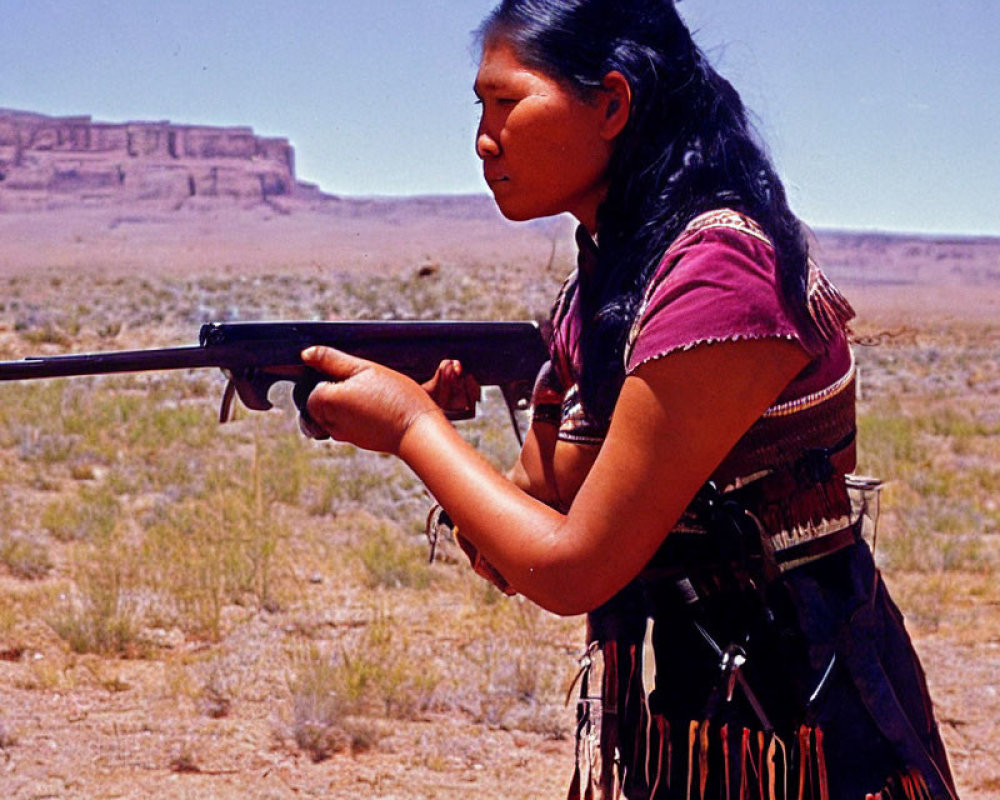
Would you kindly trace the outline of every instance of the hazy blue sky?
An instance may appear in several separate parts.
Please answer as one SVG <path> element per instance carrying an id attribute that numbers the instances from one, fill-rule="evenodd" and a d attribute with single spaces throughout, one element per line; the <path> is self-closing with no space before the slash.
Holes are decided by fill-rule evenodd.
<path id="1" fill-rule="evenodd" d="M 493 3 L 489 0 L 151 0 L 0 0 L 0 106 L 57 115 L 88 114 L 99 120 L 168 119 L 175 122 L 251 126 L 260 134 L 288 137 L 296 148 L 299 177 L 340 195 L 484 192 L 472 147 L 476 118 L 471 86 L 475 68 L 470 32 Z M 744 95 L 786 181 L 795 210 L 815 227 L 1000 234 L 1000 0 L 683 0 L 678 6 L 719 68 Z"/>

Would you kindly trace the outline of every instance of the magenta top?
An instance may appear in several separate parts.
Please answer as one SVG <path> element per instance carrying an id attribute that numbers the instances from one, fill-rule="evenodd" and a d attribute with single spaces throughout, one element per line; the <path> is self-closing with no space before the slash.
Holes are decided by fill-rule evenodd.
<path id="1" fill-rule="evenodd" d="M 799 343 L 812 358 L 806 368 L 790 383 L 767 414 L 779 415 L 817 401 L 845 387 L 853 376 L 854 365 L 846 334 L 846 323 L 854 314 L 847 303 L 814 264 L 810 266 L 809 311 L 817 329 L 810 331 L 786 307 L 780 290 L 774 248 L 757 223 L 734 211 L 723 209 L 703 214 L 692 221 L 668 249 L 649 284 L 626 346 L 625 371 L 629 376 L 647 362 L 697 346 L 719 342 L 778 337 Z M 595 419 L 584 410 L 579 401 L 578 378 L 580 371 L 580 313 L 577 286 L 579 268 L 567 281 L 554 308 L 551 367 L 540 376 L 534 397 L 535 417 L 558 423 L 560 439 L 599 446 L 606 432 L 608 422 Z M 582 229 L 578 234 L 582 263 L 596 257 L 596 246 Z"/>

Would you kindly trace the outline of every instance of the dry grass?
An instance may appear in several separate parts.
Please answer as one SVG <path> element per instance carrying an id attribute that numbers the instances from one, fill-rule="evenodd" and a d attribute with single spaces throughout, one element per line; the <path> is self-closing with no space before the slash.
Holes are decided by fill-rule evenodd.
<path id="1" fill-rule="evenodd" d="M 29 694 L 103 692 L 116 697 L 173 698 L 175 713 L 155 726 L 164 743 L 149 756 L 158 769 L 184 776 L 204 776 L 240 749 L 238 729 L 259 731 L 264 752 L 303 754 L 312 762 L 333 762 L 338 754 L 375 753 L 390 760 L 404 730 L 425 740 L 433 718 L 455 718 L 471 728 L 553 741 L 564 740 L 570 721 L 560 704 L 580 626 L 553 619 L 524 604 L 503 602 L 493 588 L 477 586 L 452 556 L 445 564 L 427 565 L 421 527 L 430 500 L 416 478 L 396 461 L 342 446 L 303 440 L 287 397 L 269 414 L 238 413 L 236 421 L 220 428 L 215 421 L 221 378 L 203 373 L 147 375 L 25 383 L 0 387 L 0 458 L 12 466 L 1 474 L 0 495 L 8 523 L 0 538 L 0 580 L 37 588 L 29 602 L 5 602 L 0 610 L 0 651 L 12 653 L 8 683 Z M 144 346 L 193 321 L 177 299 L 192 290 L 207 319 L 226 296 L 266 317 L 274 310 L 249 296 L 289 306 L 288 293 L 311 299 L 291 316 L 447 316 L 446 308 L 463 307 L 466 316 L 525 316 L 524 308 L 497 307 L 490 315 L 472 287 L 433 278 L 382 282 L 337 280 L 304 288 L 277 278 L 248 288 L 232 280 L 200 280 L 186 287 L 118 279 L 116 289 L 135 296 L 122 325 Z M 10 357 L 32 352 L 134 346 L 109 328 L 105 281 L 83 282 L 73 309 L 63 310 L 38 298 L 63 287 L 25 280 L 6 300 L 16 319 L 0 341 Z M 516 446 L 498 397 L 490 396 L 486 416 L 462 428 L 497 466 L 510 461 Z M 433 775 L 451 774 L 451 756 L 420 756 Z M 207 742 L 199 720 L 230 727 Z M 159 666 L 164 676 L 150 680 L 142 665 Z M 16 716 L 1 719 L 7 732 L 19 730 Z M 25 739 L 8 732 L 5 747 L 16 748 Z M 487 760 L 464 745 L 470 763 Z M 81 762 L 91 745 L 77 742 Z"/>
<path id="2" fill-rule="evenodd" d="M 473 578 L 452 548 L 434 566 L 426 563 L 421 527 L 430 498 L 408 470 L 392 459 L 301 438 L 287 397 L 268 414 L 241 413 L 226 427 L 214 423 L 222 379 L 206 372 L 0 385 L 0 687 L 0 795 L 87 797 L 536 797 L 561 795 L 572 765 L 572 710 L 562 706 L 583 634 L 581 619 L 558 620 Z M 997 701 L 991 697 L 1000 644 L 1000 592 L 997 588 L 1000 465 L 1000 328 L 929 320 L 874 348 L 859 348 L 863 378 L 861 469 L 890 479 L 883 499 L 877 556 L 917 638 L 965 798 L 989 798 L 1000 777 L 993 747 Z M 191 343 L 201 321 L 234 317 L 519 317 L 544 313 L 556 276 L 512 276 L 522 302 L 507 306 L 493 289 L 499 266 L 483 263 L 459 280 L 444 270 L 401 271 L 377 281 L 344 273 L 303 276 L 80 277 L 71 288 L 43 274 L 6 277 L 0 305 L 0 355 Z M 489 397 L 483 417 L 460 428 L 498 466 L 509 463 L 517 448 L 498 397 Z M 860 333 L 878 333 L 882 319 L 862 319 Z"/>
<path id="3" fill-rule="evenodd" d="M 860 417 L 861 471 L 887 477 L 891 481 L 884 493 L 887 535 L 882 538 L 880 550 L 886 568 L 896 572 L 937 573 L 948 572 L 993 574 L 998 565 L 997 534 L 1000 530 L 1000 406 L 1000 373 L 996 361 L 1000 329 L 986 326 L 977 330 L 975 342 L 968 341 L 968 329 L 954 325 L 927 329 L 914 338 L 883 344 L 870 353 L 861 347 L 864 394 Z"/>

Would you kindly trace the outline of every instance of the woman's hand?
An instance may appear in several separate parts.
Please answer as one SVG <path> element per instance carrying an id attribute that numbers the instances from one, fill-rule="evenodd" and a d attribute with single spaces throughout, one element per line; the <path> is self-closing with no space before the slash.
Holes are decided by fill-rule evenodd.
<path id="1" fill-rule="evenodd" d="M 440 413 L 438 406 L 423 388 L 408 377 L 375 363 L 354 357 L 335 349 L 324 347 L 310 347 L 301 354 L 306 366 L 330 379 L 317 384 L 306 400 L 301 425 L 304 433 L 315 438 L 331 437 L 368 450 L 397 454 L 403 438 L 415 420 L 424 413 Z"/>
<path id="2" fill-rule="evenodd" d="M 470 374 L 465 373 L 460 362 L 452 359 L 446 359 L 440 363 L 433 377 L 421 386 L 450 419 L 466 419 L 474 416 L 476 403 L 481 399 L 481 388 L 477 380 Z"/>

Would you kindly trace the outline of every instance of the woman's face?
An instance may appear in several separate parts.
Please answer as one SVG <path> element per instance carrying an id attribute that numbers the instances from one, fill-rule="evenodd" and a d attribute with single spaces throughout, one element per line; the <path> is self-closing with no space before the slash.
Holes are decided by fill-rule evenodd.
<path id="1" fill-rule="evenodd" d="M 598 92 L 593 103 L 584 101 L 563 84 L 520 61 L 511 46 L 501 39 L 488 42 L 484 49 L 474 89 L 482 105 L 482 113 L 477 135 L 476 150 L 483 163 L 484 176 L 502 213 L 511 220 L 525 220 L 567 212 L 574 214 L 593 234 L 597 210 L 606 190 L 606 175 L 612 149 L 607 137 L 608 99 Z"/>

